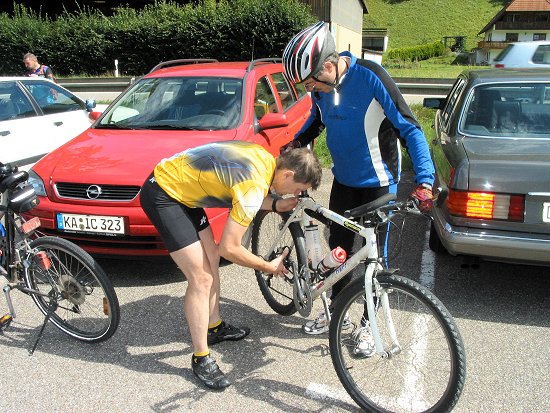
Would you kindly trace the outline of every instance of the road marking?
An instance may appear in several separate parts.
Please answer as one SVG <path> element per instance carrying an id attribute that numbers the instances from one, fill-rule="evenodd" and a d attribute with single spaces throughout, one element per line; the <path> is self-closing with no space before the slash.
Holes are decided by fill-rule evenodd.
<path id="1" fill-rule="evenodd" d="M 418 316 L 413 319 L 413 329 L 421 339 L 418 340 L 413 344 L 408 353 L 409 361 L 409 367 L 405 373 L 404 378 L 404 384 L 400 396 L 397 400 L 397 405 L 406 408 L 413 408 L 418 411 L 427 409 L 428 407 L 422 397 L 425 391 L 423 384 L 424 384 L 422 372 L 427 363 L 425 350 L 427 345 L 428 326 L 424 317 Z"/>
<path id="2" fill-rule="evenodd" d="M 336 400 L 348 403 L 354 403 L 347 393 L 343 390 L 334 389 L 326 385 L 317 383 L 310 383 L 307 388 L 305 392 L 305 396 L 317 400 L 324 400 L 329 399 Z"/>
<path id="3" fill-rule="evenodd" d="M 413 321 L 414 327 L 413 329 L 421 339 L 415 342 L 410 350 L 409 357 L 413 358 L 409 364 L 410 368 L 405 372 L 403 389 L 398 400 L 398 405 L 407 406 L 414 406 L 419 409 L 422 410 L 428 407 L 420 397 L 424 393 L 422 378 L 419 372 L 427 363 L 425 349 L 427 345 L 428 326 L 424 317 L 418 316 Z M 425 238 L 422 255 L 419 280 L 420 284 L 432 291 L 435 285 L 435 253 L 429 249 L 429 230 L 425 232 Z"/>
<path id="4" fill-rule="evenodd" d="M 420 284 L 432 291 L 433 291 L 435 284 L 435 254 L 429 247 L 429 229 L 425 234 L 425 240 L 423 248 L 421 263 L 419 280 Z"/>

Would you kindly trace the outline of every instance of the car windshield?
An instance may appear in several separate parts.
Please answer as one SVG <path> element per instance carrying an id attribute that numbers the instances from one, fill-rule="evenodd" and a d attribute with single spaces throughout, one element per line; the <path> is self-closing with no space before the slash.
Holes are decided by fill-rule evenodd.
<path id="1" fill-rule="evenodd" d="M 97 127 L 101 128 L 132 129 L 177 130 L 223 130 L 236 128 L 241 118 L 241 103 L 242 79 L 214 77 L 165 77 L 163 78 L 148 78 L 140 80 L 119 100 L 105 113 Z"/>
<path id="2" fill-rule="evenodd" d="M 473 89 L 465 106 L 459 130 L 463 133 L 468 135 L 522 138 L 550 138 L 550 83 L 507 83 L 505 84 L 495 84 L 480 86 Z"/>

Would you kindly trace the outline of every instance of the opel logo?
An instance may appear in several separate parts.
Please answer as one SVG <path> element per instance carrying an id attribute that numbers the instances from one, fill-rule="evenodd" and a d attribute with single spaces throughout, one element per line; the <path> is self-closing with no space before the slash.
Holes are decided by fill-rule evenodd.
<path id="1" fill-rule="evenodd" d="M 100 186 L 96 185 L 91 185 L 87 188 L 86 193 L 86 194 L 89 199 L 97 199 L 102 194 L 102 190 Z"/>

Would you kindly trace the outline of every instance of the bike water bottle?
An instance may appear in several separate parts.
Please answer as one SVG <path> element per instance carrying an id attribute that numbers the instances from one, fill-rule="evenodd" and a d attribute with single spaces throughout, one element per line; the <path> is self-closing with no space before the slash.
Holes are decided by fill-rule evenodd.
<path id="1" fill-rule="evenodd" d="M 347 257 L 347 253 L 344 249 L 340 247 L 336 247 L 326 255 L 323 259 L 319 264 L 318 269 L 321 274 L 328 272 L 332 269 L 337 267 L 346 261 Z"/>
<path id="2" fill-rule="evenodd" d="M 317 268 L 319 264 L 323 258 L 322 254 L 322 250 L 320 237 L 318 225 L 317 225 L 310 221 L 310 223 L 304 227 L 305 231 L 306 246 L 307 250 L 308 260 L 310 263 L 312 269 Z"/>

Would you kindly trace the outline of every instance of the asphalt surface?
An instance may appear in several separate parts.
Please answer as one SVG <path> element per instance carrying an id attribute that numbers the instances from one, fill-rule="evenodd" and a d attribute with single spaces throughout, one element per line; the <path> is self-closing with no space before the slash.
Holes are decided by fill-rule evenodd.
<path id="1" fill-rule="evenodd" d="M 218 344 L 212 348 L 213 354 L 234 385 L 222 393 L 209 391 L 199 385 L 190 370 L 190 336 L 184 320 L 182 304 L 186 283 L 174 264 L 143 261 L 99 260 L 115 285 L 121 306 L 121 321 L 118 331 L 106 342 L 94 345 L 77 342 L 48 325 L 34 355 L 28 355 L 43 319 L 29 297 L 12 293 L 18 316 L 9 328 L 0 334 L 0 390 L 0 412 L 246 412 L 360 412 L 336 378 L 328 350 L 328 335 L 306 336 L 299 329 L 304 320 L 299 316 L 284 317 L 274 314 L 263 300 L 252 270 L 233 265 L 221 268 L 223 317 L 233 323 L 247 325 L 252 329 L 250 336 L 241 342 Z M 478 268 L 463 267 L 461 258 L 433 254 L 427 248 L 428 224 L 421 218 L 415 218 L 403 227 L 400 252 L 392 255 L 394 265 L 402 268 L 402 273 L 430 287 L 455 317 L 465 341 L 468 367 L 465 390 L 454 412 L 486 412 L 505 413 L 550 411 L 550 345 L 549 271 L 545 268 L 484 263 Z M 326 171 L 322 189 L 313 193 L 314 198 L 326 204 L 331 173 Z M 413 186 L 407 176 L 399 189 L 405 194 Z M 317 301 L 313 312 L 317 314 L 322 308 Z M 6 309 L 4 301 L 0 297 L 0 312 Z"/>

